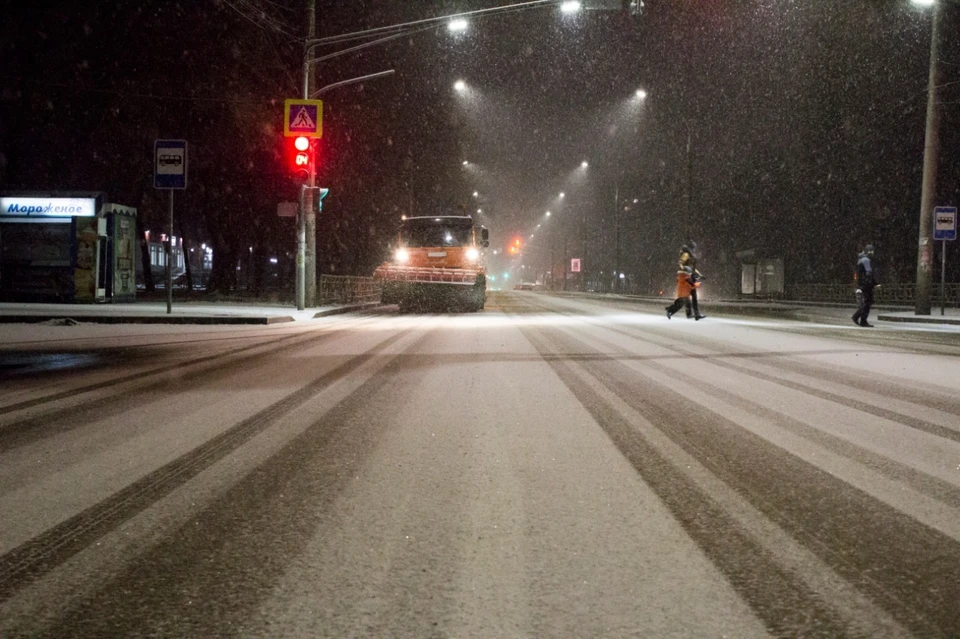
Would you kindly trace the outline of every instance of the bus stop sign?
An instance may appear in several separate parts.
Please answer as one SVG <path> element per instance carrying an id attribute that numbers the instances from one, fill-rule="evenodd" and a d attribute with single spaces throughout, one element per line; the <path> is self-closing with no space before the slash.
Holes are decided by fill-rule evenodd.
<path id="1" fill-rule="evenodd" d="M 957 207 L 935 207 L 934 214 L 934 240 L 941 241 L 948 241 L 956 240 L 957 234 Z"/>

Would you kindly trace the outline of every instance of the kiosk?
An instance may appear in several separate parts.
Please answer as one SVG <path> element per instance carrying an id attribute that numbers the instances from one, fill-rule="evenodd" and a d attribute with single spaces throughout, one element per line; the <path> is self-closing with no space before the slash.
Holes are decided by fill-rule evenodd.
<path id="1" fill-rule="evenodd" d="M 97 192 L 25 192 L 0 194 L 0 301 L 79 303 L 106 302 L 131 302 L 135 300 L 135 269 L 136 209 L 107 202 L 105 194 Z"/>

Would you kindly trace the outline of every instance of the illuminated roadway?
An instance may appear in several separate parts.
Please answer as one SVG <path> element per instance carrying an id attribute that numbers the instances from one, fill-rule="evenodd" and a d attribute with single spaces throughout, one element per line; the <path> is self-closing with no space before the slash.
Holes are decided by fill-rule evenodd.
<path id="1" fill-rule="evenodd" d="M 798 322 L 758 317 L 668 321 L 658 310 L 524 292 L 494 294 L 483 314 L 401 315 L 394 309 L 258 328 L 117 326 L 3 327 L 0 345 L 0 637 L 17 636 L 348 636 L 942 637 L 960 634 L 960 332 L 901 326 L 861 330 L 847 321 Z"/>

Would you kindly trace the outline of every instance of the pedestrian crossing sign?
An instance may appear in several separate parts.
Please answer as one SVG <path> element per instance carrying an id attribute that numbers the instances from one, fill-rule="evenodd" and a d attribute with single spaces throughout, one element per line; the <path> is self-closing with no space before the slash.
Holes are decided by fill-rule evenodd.
<path id="1" fill-rule="evenodd" d="M 284 114 L 284 136 L 289 137 L 301 137 L 322 138 L 322 100 L 309 100 L 287 99 L 285 103 Z"/>

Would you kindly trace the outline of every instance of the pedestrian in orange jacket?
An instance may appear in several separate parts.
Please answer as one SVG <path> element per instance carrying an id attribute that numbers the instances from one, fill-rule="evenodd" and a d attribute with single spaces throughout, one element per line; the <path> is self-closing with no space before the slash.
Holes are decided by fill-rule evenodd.
<path id="1" fill-rule="evenodd" d="M 685 307 L 687 318 L 694 317 L 691 300 L 692 295 L 700 285 L 700 281 L 695 278 L 693 269 L 688 266 L 684 266 L 677 271 L 677 277 L 676 298 L 674 302 L 665 309 L 669 320 L 681 307 Z M 702 319 L 703 315 L 696 314 L 696 320 Z"/>

